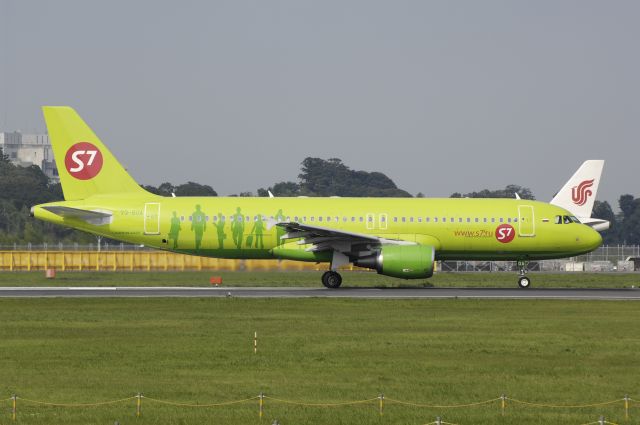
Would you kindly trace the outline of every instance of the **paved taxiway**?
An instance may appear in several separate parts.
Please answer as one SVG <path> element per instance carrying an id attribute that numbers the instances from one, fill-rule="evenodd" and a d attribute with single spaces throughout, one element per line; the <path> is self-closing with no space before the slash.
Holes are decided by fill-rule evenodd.
<path id="1" fill-rule="evenodd" d="M 41 297 L 233 297 L 256 298 L 305 298 L 314 297 L 327 298 L 424 299 L 459 298 L 472 299 L 563 299 L 586 300 L 640 300 L 640 289 L 531 289 L 465 288 L 342 288 L 335 290 L 323 288 L 278 288 L 218 287 L 212 288 L 190 287 L 13 287 L 0 288 L 0 297 L 8 298 Z"/>

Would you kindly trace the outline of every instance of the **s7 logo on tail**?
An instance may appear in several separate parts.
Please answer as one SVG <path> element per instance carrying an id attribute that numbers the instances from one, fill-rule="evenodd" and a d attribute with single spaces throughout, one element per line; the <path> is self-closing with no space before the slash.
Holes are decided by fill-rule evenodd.
<path id="1" fill-rule="evenodd" d="M 576 186 L 572 187 L 572 199 L 573 203 L 579 206 L 584 205 L 592 194 L 592 191 L 588 188 L 592 187 L 595 179 L 585 180 Z"/>
<path id="2" fill-rule="evenodd" d="M 67 152 L 65 156 L 65 166 L 70 175 L 81 180 L 87 180 L 96 176 L 101 170 L 103 163 L 103 157 L 99 149 L 94 145 L 88 142 L 80 142 L 73 145 Z"/>

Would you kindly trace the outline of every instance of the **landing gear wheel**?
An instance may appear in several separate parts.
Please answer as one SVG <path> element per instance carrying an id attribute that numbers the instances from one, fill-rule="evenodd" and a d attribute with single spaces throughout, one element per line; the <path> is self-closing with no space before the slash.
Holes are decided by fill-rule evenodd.
<path id="1" fill-rule="evenodd" d="M 529 287 L 531 282 L 529 278 L 526 276 L 520 276 L 518 280 L 518 285 L 522 288 L 524 289 Z"/>
<path id="2" fill-rule="evenodd" d="M 340 287 L 342 282 L 342 278 L 340 274 L 334 271 L 326 271 L 322 276 L 322 282 L 325 287 L 333 289 Z"/>

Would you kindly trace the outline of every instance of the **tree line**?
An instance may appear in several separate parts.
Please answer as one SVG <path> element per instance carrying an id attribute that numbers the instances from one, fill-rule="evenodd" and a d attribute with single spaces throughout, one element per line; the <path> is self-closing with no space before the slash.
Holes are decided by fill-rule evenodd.
<path id="1" fill-rule="evenodd" d="M 64 200 L 60 184 L 51 183 L 38 166 L 23 167 L 12 164 L 0 147 L 0 245 L 32 243 L 95 243 L 95 237 L 85 233 L 29 218 L 29 208 L 35 204 Z M 410 193 L 398 187 L 389 177 L 382 173 L 353 170 L 337 158 L 326 159 L 307 157 L 302 161 L 298 182 L 290 181 L 278 182 L 266 188 L 258 188 L 255 192 L 242 192 L 230 196 L 253 196 L 268 197 L 270 192 L 276 197 L 315 196 L 369 197 L 413 197 Z M 616 214 L 608 202 L 596 201 L 592 216 L 611 221 L 611 228 L 603 233 L 604 244 L 640 244 L 640 199 L 626 193 L 620 197 L 618 204 L 620 211 Z M 166 182 L 158 186 L 146 185 L 141 186 L 152 193 L 164 196 L 218 196 L 214 188 L 208 185 L 189 181 L 178 185 Z M 475 192 L 463 193 L 452 193 L 451 198 L 514 198 L 517 193 L 520 198 L 534 200 L 535 196 L 529 188 L 516 185 L 508 185 L 503 189 L 491 190 L 487 189 Z M 421 192 L 415 197 L 425 197 Z"/>

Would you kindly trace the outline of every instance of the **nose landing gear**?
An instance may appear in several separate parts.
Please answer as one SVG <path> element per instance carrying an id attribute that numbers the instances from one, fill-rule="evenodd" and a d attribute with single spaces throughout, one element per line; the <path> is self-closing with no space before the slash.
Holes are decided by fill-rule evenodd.
<path id="1" fill-rule="evenodd" d="M 518 283 L 519 287 L 524 289 L 530 287 L 531 282 L 530 278 L 526 276 L 528 263 L 529 263 L 528 260 L 518 260 L 517 262 L 517 266 L 518 266 L 520 270 L 519 274 Z"/>

